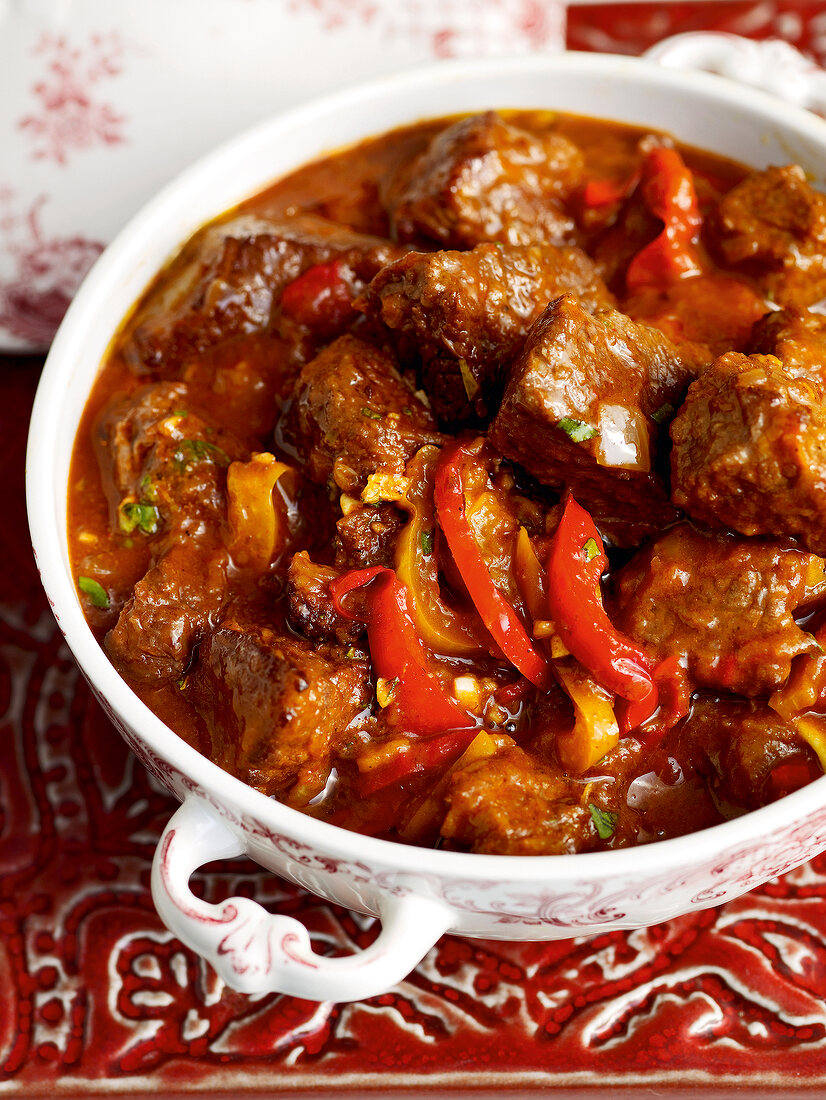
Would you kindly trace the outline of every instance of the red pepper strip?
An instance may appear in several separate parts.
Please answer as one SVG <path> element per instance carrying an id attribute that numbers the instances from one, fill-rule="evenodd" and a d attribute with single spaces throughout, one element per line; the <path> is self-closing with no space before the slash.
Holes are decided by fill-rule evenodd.
<path id="1" fill-rule="evenodd" d="M 284 289 L 280 301 L 281 309 L 296 321 L 311 328 L 318 328 L 328 332 L 337 331 L 349 323 L 355 314 L 352 302 L 352 292 L 342 275 L 340 260 L 311 266 Z"/>
<path id="2" fill-rule="evenodd" d="M 686 674 L 676 657 L 671 656 L 665 659 L 654 668 L 652 675 L 652 688 L 648 695 L 636 702 L 618 701 L 615 710 L 621 734 L 626 735 L 635 730 L 639 731 L 639 739 L 650 745 L 659 741 L 664 734 L 688 714 L 690 701 L 690 688 Z"/>
<path id="3" fill-rule="evenodd" d="M 336 610 L 345 618 L 366 623 L 372 664 L 376 674 L 394 684 L 392 699 L 386 709 L 388 720 L 412 734 L 430 735 L 450 730 L 475 728 L 475 722 L 456 702 L 448 697 L 440 681 L 428 667 L 428 653 L 416 630 L 413 614 L 408 603 L 407 589 L 389 568 L 377 566 L 350 572 L 330 582 L 329 588 Z M 370 586 L 364 594 L 360 612 L 354 615 L 344 607 L 342 601 L 347 594 L 366 585 Z"/>
<path id="4" fill-rule="evenodd" d="M 602 541 L 590 515 L 568 494 L 561 519 L 552 541 L 548 564 L 549 611 L 558 635 L 571 653 L 591 674 L 600 685 L 625 699 L 636 702 L 646 699 L 655 688 L 652 679 L 653 662 L 642 649 L 615 629 L 604 609 L 598 584 L 607 565 Z"/>
<path id="5" fill-rule="evenodd" d="M 676 150 L 664 147 L 656 147 L 648 153 L 643 165 L 643 194 L 650 211 L 665 223 L 661 233 L 632 259 L 626 272 L 626 287 L 630 292 L 647 287 L 658 287 L 688 275 L 699 274 L 703 269 L 697 246 L 702 219 L 691 173 Z"/>
<path id="6" fill-rule="evenodd" d="M 534 685 L 541 687 L 548 682 L 550 674 L 547 662 L 534 647 L 520 618 L 493 582 L 465 514 L 464 467 L 477 459 L 461 442 L 453 442 L 443 448 L 436 471 L 434 497 L 438 519 L 452 555 L 473 603 L 486 627 L 506 658 Z"/>
<path id="7" fill-rule="evenodd" d="M 475 727 L 467 731 L 452 731 L 445 735 L 433 737 L 400 748 L 391 759 L 361 773 L 356 780 L 357 791 L 364 798 L 394 783 L 398 783 L 439 766 L 453 763 L 464 753 L 479 731 Z"/>
<path id="8" fill-rule="evenodd" d="M 768 791 L 775 800 L 805 786 L 823 774 L 817 763 L 804 760 L 794 760 L 779 764 L 771 772 L 767 781 Z"/>
<path id="9" fill-rule="evenodd" d="M 503 685 L 496 689 L 493 696 L 495 702 L 507 708 L 520 704 L 525 701 L 530 692 L 533 690 L 533 685 L 525 678 L 520 678 L 514 682 Z"/>
<path id="10" fill-rule="evenodd" d="M 591 208 L 605 207 L 619 203 L 633 191 L 640 179 L 641 172 L 638 168 L 624 180 L 619 180 L 607 178 L 592 179 L 587 182 L 583 191 L 582 198 L 584 206 Z"/>

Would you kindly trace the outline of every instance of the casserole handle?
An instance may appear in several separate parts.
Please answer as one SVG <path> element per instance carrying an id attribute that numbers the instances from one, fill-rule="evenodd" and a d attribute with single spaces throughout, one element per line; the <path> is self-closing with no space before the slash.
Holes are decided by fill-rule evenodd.
<path id="1" fill-rule="evenodd" d="M 697 31 L 680 34 L 664 39 L 646 51 L 644 56 L 666 67 L 707 70 L 776 95 L 783 99 L 822 114 L 826 112 L 826 72 L 789 43 L 780 39 L 754 40 L 730 33 Z"/>
<path id="2" fill-rule="evenodd" d="M 244 844 L 213 810 L 196 797 L 187 798 L 169 821 L 158 844 L 152 868 L 152 896 L 162 920 L 178 939 L 209 961 L 227 985 L 241 992 L 256 994 L 279 992 L 311 1000 L 342 1002 L 380 995 L 405 977 L 452 924 L 451 908 L 437 900 L 413 894 L 385 894 L 379 904 L 382 932 L 370 948 L 350 956 L 331 958 L 313 952 L 307 929 L 294 918 L 272 914 L 248 898 L 234 897 L 216 905 L 198 899 L 189 888 L 190 875 L 200 866 L 217 859 L 233 858 L 246 852 Z"/>

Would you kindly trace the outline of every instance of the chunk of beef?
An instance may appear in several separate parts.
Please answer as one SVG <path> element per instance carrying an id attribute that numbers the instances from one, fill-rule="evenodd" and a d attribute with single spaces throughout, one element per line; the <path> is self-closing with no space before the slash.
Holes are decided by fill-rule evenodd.
<path id="1" fill-rule="evenodd" d="M 117 622 L 106 638 L 107 652 L 120 671 L 146 683 L 179 679 L 200 636 L 219 619 L 228 595 L 228 556 L 220 532 L 226 513 L 226 468 L 231 461 L 249 457 L 246 448 L 228 431 L 209 422 L 193 404 L 190 387 L 183 383 L 159 383 L 143 387 L 105 410 L 98 423 L 96 446 L 114 526 L 133 538 L 151 537 L 152 565 L 121 610 Z"/>
<path id="2" fill-rule="evenodd" d="M 481 416 L 494 406 L 501 369 L 521 351 L 527 331 L 546 306 L 564 292 L 575 295 L 587 311 L 613 305 L 613 298 L 596 272 L 593 262 L 578 247 L 515 246 L 487 243 L 465 252 L 411 253 L 380 270 L 357 305 L 370 316 L 379 318 L 395 334 L 402 357 L 421 356 L 424 386 L 438 415 L 449 422 L 464 418 L 471 409 Z"/>
<path id="3" fill-rule="evenodd" d="M 216 343 L 241 334 L 269 330 L 283 289 L 311 266 L 339 260 L 355 294 L 385 264 L 400 255 L 402 250 L 388 241 L 356 233 L 312 215 L 302 214 L 278 223 L 247 214 L 201 230 L 190 241 L 140 309 L 126 352 L 133 370 L 171 370 Z"/>
<path id="4" fill-rule="evenodd" d="M 768 804 L 785 792 L 782 770 L 786 764 L 809 770 L 812 779 L 822 772 L 814 752 L 795 730 L 762 701 L 701 697 L 694 701 L 689 716 L 669 737 L 662 748 L 679 761 L 688 760 L 703 775 L 716 801 L 727 817 Z"/>
<path id="5" fill-rule="evenodd" d="M 352 646 L 363 632 L 363 624 L 342 617 L 335 609 L 329 589 L 329 583 L 341 574 L 336 569 L 312 562 L 306 550 L 293 555 L 287 574 L 288 623 L 299 633 L 310 640 L 337 642 L 344 646 Z"/>
<path id="6" fill-rule="evenodd" d="M 598 835 L 589 811 L 579 803 L 580 788 L 514 745 L 462 768 L 451 779 L 446 795 L 448 810 L 440 832 L 454 846 L 476 852 L 513 855 L 563 854 L 598 847 Z"/>
<path id="7" fill-rule="evenodd" d="M 653 327 L 634 323 L 616 310 L 600 310 L 591 317 L 573 297 L 563 296 L 546 309 L 529 333 L 522 354 L 512 365 L 502 404 L 489 432 L 490 441 L 505 455 L 521 464 L 541 482 L 556 487 L 568 486 L 612 537 L 633 543 L 677 518 L 663 483 L 654 470 L 659 428 L 658 421 L 678 405 L 689 383 L 703 364 L 702 357 L 692 345 L 675 345 Z"/>
<path id="8" fill-rule="evenodd" d="M 284 440 L 296 449 L 305 463 L 309 477 L 320 484 L 331 481 L 347 493 L 362 489 L 369 475 L 378 470 L 402 473 L 405 462 L 424 444 L 441 442 L 431 413 L 402 378 L 390 356 L 351 335 L 345 335 L 333 342 L 302 369 L 296 383 L 292 404 L 282 426 Z"/>
<path id="9" fill-rule="evenodd" d="M 695 685 L 732 691 L 750 697 L 765 695 L 782 685 L 789 675 L 791 660 L 798 654 L 816 651 L 817 643 L 794 622 L 793 612 L 824 590 L 824 560 L 777 542 L 756 542 L 721 533 L 704 533 L 685 523 L 676 526 L 632 559 L 615 577 L 615 624 L 659 659 L 675 654 L 686 663 L 689 675 Z"/>
<path id="10" fill-rule="evenodd" d="M 727 354 L 689 388 L 687 399 L 671 426 L 672 500 L 689 514 L 712 525 L 728 527 L 748 535 L 763 534 L 796 536 L 810 550 L 826 554 L 826 410 L 814 386 L 804 379 L 790 377 L 775 356 Z"/>
<path id="11" fill-rule="evenodd" d="M 580 183 L 584 162 L 580 150 L 564 136 L 555 133 L 533 134 L 507 122 L 493 111 L 459 120 L 439 132 L 422 154 L 403 167 L 391 181 L 383 197 L 393 229 L 399 240 L 432 239 L 448 247 L 469 248 L 483 241 L 497 240 L 515 244 L 571 242 L 575 224 L 562 205 Z"/>
<path id="12" fill-rule="evenodd" d="M 816 387 L 821 399 L 826 393 L 826 316 L 803 309 L 784 309 L 768 313 L 754 325 L 748 352 L 773 355 L 780 359 L 786 374 L 795 379 L 804 379 Z"/>
<path id="13" fill-rule="evenodd" d="M 367 661 L 331 660 L 302 639 L 277 634 L 267 627 L 248 627 L 227 621 L 204 639 L 198 650 L 197 661 L 186 682 L 185 696 L 204 720 L 212 740 L 212 759 L 226 770 L 266 794 L 302 807 L 325 788 L 337 749 L 345 737 L 347 727 L 370 699 Z"/>
<path id="14" fill-rule="evenodd" d="M 396 541 L 406 522 L 406 516 L 391 502 L 383 502 L 375 506 L 366 505 L 352 509 L 337 522 L 336 549 L 336 567 L 343 570 L 367 568 L 376 565 L 394 568 Z"/>
<path id="15" fill-rule="evenodd" d="M 784 306 L 809 306 L 826 296 L 826 196 L 811 188 L 801 167 L 790 165 L 751 173 L 722 198 L 710 226 L 709 241 L 726 264 L 739 267 L 754 277 L 767 295 Z"/>
<path id="16" fill-rule="evenodd" d="M 133 593 L 122 609 L 116 624 L 105 637 L 105 648 L 114 665 L 125 675 L 145 683 L 162 683 L 180 679 L 190 660 L 194 647 L 206 631 L 219 620 L 228 597 L 228 577 L 229 559 L 226 549 L 218 543 L 194 540 L 183 535 L 182 541 L 174 542 L 135 586 Z"/>
<path id="17" fill-rule="evenodd" d="M 98 422 L 95 441 L 102 477 L 115 525 L 128 534 L 135 531 L 152 536 L 162 530 L 179 537 L 200 538 L 206 517 L 225 514 L 226 468 L 232 460 L 246 460 L 248 451 L 231 432 L 210 421 L 196 408 L 190 387 L 183 383 L 163 382 L 146 386 L 105 409 Z"/>

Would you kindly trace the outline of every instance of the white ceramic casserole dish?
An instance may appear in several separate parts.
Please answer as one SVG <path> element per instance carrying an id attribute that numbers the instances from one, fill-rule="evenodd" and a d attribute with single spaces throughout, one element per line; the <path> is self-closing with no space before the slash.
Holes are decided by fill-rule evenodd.
<path id="1" fill-rule="evenodd" d="M 797 161 L 821 187 L 826 173 L 826 121 L 755 90 L 706 74 L 665 70 L 648 61 L 589 54 L 570 54 L 554 57 L 443 64 L 349 90 L 266 122 L 203 160 L 168 187 L 134 219 L 102 256 L 78 294 L 54 342 L 36 399 L 26 466 L 32 539 L 42 579 L 62 632 L 100 701 L 140 760 L 183 802 L 160 839 L 153 870 L 153 892 L 160 915 L 178 937 L 208 958 L 231 986 L 249 992 L 279 991 L 316 1000 L 354 1000 L 377 994 L 401 980 L 445 931 L 501 939 L 552 939 L 653 924 L 736 896 L 826 849 L 826 777 L 768 807 L 699 833 L 634 849 L 550 857 L 507 857 L 419 849 L 349 833 L 270 800 L 200 756 L 147 709 L 115 672 L 85 622 L 75 591 L 67 549 L 67 481 L 75 434 L 87 397 L 114 332 L 155 273 L 196 228 L 289 171 L 326 151 L 422 118 L 490 108 L 552 108 L 667 129 L 681 140 L 759 167 Z M 331 959 L 313 953 L 306 930 L 293 919 L 269 914 L 251 900 L 235 898 L 215 907 L 193 897 L 188 877 L 200 864 L 241 853 L 329 901 L 381 918 L 383 930 L 373 947 L 354 957 Z"/>

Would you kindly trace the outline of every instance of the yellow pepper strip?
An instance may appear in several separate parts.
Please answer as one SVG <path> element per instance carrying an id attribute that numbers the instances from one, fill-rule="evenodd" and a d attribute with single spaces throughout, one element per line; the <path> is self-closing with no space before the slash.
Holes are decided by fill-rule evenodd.
<path id="1" fill-rule="evenodd" d="M 798 657 L 794 661 L 787 682 L 770 697 L 769 704 L 785 721 L 795 728 L 800 735 L 811 747 L 817 755 L 825 773 L 826 771 L 826 715 L 810 712 L 823 710 L 823 697 L 826 692 L 826 655 L 820 653 Z"/>
<path id="2" fill-rule="evenodd" d="M 596 683 L 578 663 L 554 661 L 554 671 L 560 683 L 573 702 L 575 713 L 574 729 L 558 735 L 556 740 L 557 752 L 561 763 L 570 773 L 581 774 L 596 763 L 616 746 L 619 740 L 619 728 L 613 709 L 613 695 Z"/>
<path id="3" fill-rule="evenodd" d="M 810 715 L 794 719 L 790 722 L 796 729 L 802 738 L 807 742 L 817 755 L 822 768 L 826 773 L 826 719 Z"/>
<path id="4" fill-rule="evenodd" d="M 232 462 L 227 471 L 228 516 L 232 537 L 229 549 L 234 562 L 239 566 L 263 572 L 283 547 L 287 533 L 286 517 L 283 504 L 274 498 L 275 485 L 291 468 L 267 452 L 253 454 L 249 462 Z"/>
<path id="5" fill-rule="evenodd" d="M 451 778 L 455 773 L 477 760 L 492 756 L 497 752 L 499 745 L 492 735 L 483 729 L 476 736 L 459 759 L 445 772 L 439 781 L 416 807 L 400 829 L 400 834 L 407 842 L 416 842 L 425 836 L 437 834 L 444 811 L 444 796 Z"/>
<path id="6" fill-rule="evenodd" d="M 440 450 L 432 445 L 421 449 L 407 465 L 408 486 L 406 496 L 395 501 L 410 517 L 397 542 L 395 558 L 396 577 L 406 586 L 411 599 L 416 625 L 425 644 L 433 651 L 448 656 L 466 656 L 478 652 L 483 648 L 473 624 L 474 614 L 451 607 L 441 597 L 437 556 L 434 550 L 435 528 L 435 512 L 433 504 L 433 477 Z"/>
<path id="7" fill-rule="evenodd" d="M 517 537 L 514 558 L 514 565 L 517 583 L 526 607 L 533 621 L 543 622 L 550 619 L 541 565 L 537 556 L 525 527 L 520 527 Z"/>
<path id="8" fill-rule="evenodd" d="M 517 584 L 526 608 L 533 622 L 533 639 L 547 639 L 551 657 L 558 658 L 568 656 L 570 652 L 556 632 L 553 621 L 549 617 L 549 612 L 543 570 L 525 527 L 520 527 L 516 542 L 514 557 L 514 568 Z"/>

